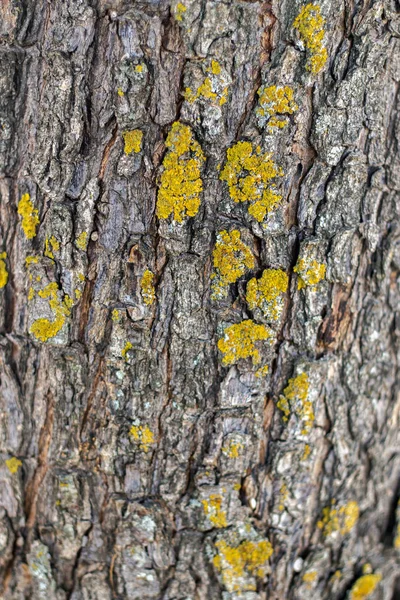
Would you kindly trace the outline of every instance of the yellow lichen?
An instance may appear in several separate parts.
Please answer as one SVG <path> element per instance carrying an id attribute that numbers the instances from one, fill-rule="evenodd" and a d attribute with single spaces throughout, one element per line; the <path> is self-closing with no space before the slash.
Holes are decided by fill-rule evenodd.
<path id="1" fill-rule="evenodd" d="M 281 486 L 280 490 L 279 499 L 279 504 L 278 508 L 281 512 L 283 511 L 285 507 L 285 503 L 287 500 L 289 496 L 289 492 L 287 487 L 285 483 L 284 482 Z"/>
<path id="2" fill-rule="evenodd" d="M 228 293 L 229 285 L 237 281 L 245 273 L 246 269 L 252 269 L 254 266 L 254 257 L 250 249 L 241 240 L 240 232 L 237 229 L 230 232 L 224 231 L 218 232 L 217 241 L 213 253 L 213 263 L 215 271 L 210 277 L 214 280 L 212 286 L 212 298 L 215 299 L 226 297 Z"/>
<path id="3" fill-rule="evenodd" d="M 271 185 L 272 180 L 283 175 L 282 169 L 275 165 L 269 153 L 263 154 L 258 146 L 254 153 L 251 142 L 241 142 L 237 143 L 227 150 L 227 160 L 223 169 L 220 174 L 220 179 L 227 182 L 230 196 L 234 202 L 250 202 L 249 212 L 257 221 L 262 222 L 267 214 L 273 210 L 282 200 L 282 196 L 276 193 Z"/>
<path id="4" fill-rule="evenodd" d="M 124 131 L 122 134 L 124 141 L 124 150 L 125 154 L 129 155 L 133 152 L 138 154 L 141 150 L 142 144 L 143 132 L 138 129 L 128 131 Z"/>
<path id="5" fill-rule="evenodd" d="M 158 193 L 156 214 L 161 219 L 166 219 L 172 214 L 175 221 L 181 223 L 186 216 L 191 217 L 197 214 L 200 204 L 200 197 L 203 187 L 201 176 L 201 168 L 205 160 L 201 147 L 194 138 L 191 128 L 176 121 L 172 126 L 171 130 L 167 137 L 166 145 L 169 150 L 164 159 L 160 187 Z"/>
<path id="6" fill-rule="evenodd" d="M 22 218 L 22 222 L 21 224 L 25 235 L 27 239 L 31 239 L 35 237 L 36 233 L 36 227 L 40 222 L 37 209 L 35 209 L 33 204 L 28 193 L 22 195 L 18 205 L 18 213 Z"/>
<path id="7" fill-rule="evenodd" d="M 119 311 L 117 309 L 113 309 L 111 317 L 113 322 L 119 322 Z"/>
<path id="8" fill-rule="evenodd" d="M 226 75 L 222 70 L 221 66 L 216 60 L 212 60 L 210 66 L 204 70 L 207 75 L 202 83 L 195 92 L 189 87 L 185 89 L 183 96 L 190 103 L 194 103 L 196 100 L 201 99 L 211 100 L 215 104 L 221 106 L 226 103 L 229 87 L 229 81 Z"/>
<path id="9" fill-rule="evenodd" d="M 308 398 L 309 385 L 307 373 L 302 373 L 295 377 L 296 378 L 289 379 L 288 385 L 285 389 L 277 404 L 278 408 L 284 412 L 284 421 L 287 421 L 290 413 L 290 407 L 294 410 L 295 414 L 300 418 L 303 423 L 302 435 L 308 433 L 312 426 L 315 419 L 312 402 Z"/>
<path id="10" fill-rule="evenodd" d="M 25 260 L 25 266 L 27 267 L 32 264 L 36 264 L 39 262 L 39 258 L 36 256 L 27 256 Z"/>
<path id="11" fill-rule="evenodd" d="M 119 87 L 117 91 L 118 95 L 118 96 L 123 97 L 124 95 L 124 91 L 120 88 Z"/>
<path id="12" fill-rule="evenodd" d="M 79 280 L 83 282 L 84 280 L 85 282 L 85 277 L 83 273 L 78 273 L 78 275 L 77 275 Z"/>
<path id="13" fill-rule="evenodd" d="M 325 264 L 317 262 L 317 261 L 310 258 L 299 258 L 293 271 L 299 275 L 298 289 L 301 289 L 307 286 L 313 286 L 317 285 L 320 281 L 324 279 L 326 270 Z"/>
<path id="14" fill-rule="evenodd" d="M 33 287 L 30 287 L 28 291 L 28 301 L 30 301 L 34 298 L 35 294 L 35 291 Z"/>
<path id="15" fill-rule="evenodd" d="M 56 239 L 54 235 L 53 234 L 50 238 L 46 238 L 45 243 L 44 257 L 45 256 L 54 259 L 54 253 L 52 252 L 58 252 L 60 248 L 60 244 L 58 240 Z"/>
<path id="16" fill-rule="evenodd" d="M 396 514 L 397 522 L 396 535 L 394 539 L 394 548 L 398 550 L 400 550 L 400 500 L 397 505 Z"/>
<path id="17" fill-rule="evenodd" d="M 221 509 L 223 499 L 221 495 L 217 494 L 211 494 L 209 500 L 202 500 L 204 511 L 208 518 L 211 523 L 217 528 L 222 528 L 227 527 L 226 513 Z"/>
<path id="18" fill-rule="evenodd" d="M 74 291 L 76 299 L 79 300 L 81 298 L 82 294 L 81 290 L 77 289 L 74 290 Z"/>
<path id="19" fill-rule="evenodd" d="M 182 21 L 182 15 L 187 11 L 187 7 L 180 2 L 176 5 L 175 14 L 175 19 L 178 21 Z"/>
<path id="20" fill-rule="evenodd" d="M 142 73 L 144 69 L 144 65 L 142 64 L 137 64 L 135 68 L 135 72 L 140 73 Z"/>
<path id="21" fill-rule="evenodd" d="M 232 440 L 229 445 L 222 448 L 222 452 L 231 459 L 238 458 L 241 450 L 243 449 L 243 444 L 239 442 L 240 443 L 236 443 Z"/>
<path id="22" fill-rule="evenodd" d="M 10 473 L 13 474 L 17 473 L 19 468 L 22 466 L 22 462 L 18 459 L 15 457 L 13 457 L 5 461 L 5 463 Z"/>
<path id="23" fill-rule="evenodd" d="M 267 122 L 269 128 L 283 128 L 288 124 L 289 120 L 285 115 L 292 114 L 299 109 L 294 100 L 294 96 L 293 89 L 288 86 L 274 86 L 264 87 L 260 88 L 258 92 L 260 105 L 256 112 L 260 119 L 261 123 Z"/>
<path id="24" fill-rule="evenodd" d="M 41 318 L 34 321 L 30 328 L 30 333 L 43 342 L 57 335 L 64 325 L 67 317 L 70 316 L 70 309 L 72 305 L 72 300 L 66 294 L 63 301 L 59 300 L 58 295 L 58 288 L 57 283 L 53 282 L 48 284 L 45 288 L 39 291 L 38 294 L 41 298 L 49 299 L 49 305 L 54 315 L 54 320 L 52 321 L 46 318 Z"/>
<path id="25" fill-rule="evenodd" d="M 273 552 L 270 542 L 266 540 L 262 540 L 257 542 L 248 540 L 242 542 L 236 546 L 229 545 L 226 541 L 221 539 L 215 543 L 218 553 L 213 559 L 214 566 L 221 574 L 223 583 L 227 590 L 232 593 L 235 592 L 256 591 L 256 577 L 261 578 L 265 576 L 269 559 Z"/>
<path id="26" fill-rule="evenodd" d="M 154 435 L 147 425 L 143 427 L 144 426 L 138 425 L 140 426 L 133 425 L 130 430 L 130 434 L 132 438 L 135 442 L 139 444 L 140 449 L 147 453 L 149 450 L 150 445 L 154 444 Z"/>
<path id="27" fill-rule="evenodd" d="M 147 269 L 144 273 L 141 279 L 140 283 L 141 293 L 143 301 L 146 305 L 150 305 L 154 302 L 155 298 L 155 289 L 154 282 L 155 276 L 151 271 Z"/>
<path id="28" fill-rule="evenodd" d="M 7 283 L 8 279 L 8 271 L 7 271 L 5 259 L 7 258 L 7 254 L 8 253 L 4 252 L 0 254 L 0 289 L 4 287 Z"/>
<path id="29" fill-rule="evenodd" d="M 222 362 L 224 366 L 230 365 L 236 363 L 241 359 L 252 358 L 254 366 L 260 362 L 260 354 L 254 343 L 258 341 L 270 340 L 273 336 L 273 332 L 267 327 L 263 325 L 259 325 L 250 320 L 245 320 L 238 324 L 231 325 L 224 330 L 224 337 L 218 341 L 218 348 L 223 355 Z"/>
<path id="30" fill-rule="evenodd" d="M 315 4 L 310 3 L 303 7 L 293 23 L 293 27 L 298 30 L 301 39 L 309 54 L 306 67 L 311 73 L 316 74 L 322 69 L 326 62 L 328 57 L 327 49 L 323 46 L 323 40 L 325 33 L 324 27 L 325 21 L 321 14 L 320 6 Z"/>
<path id="31" fill-rule="evenodd" d="M 318 572 L 314 570 L 315 571 L 309 571 L 304 574 L 302 578 L 303 582 L 307 584 L 307 588 L 310 589 L 312 588 L 318 577 Z"/>
<path id="32" fill-rule="evenodd" d="M 357 523 L 359 516 L 359 507 L 356 501 L 351 501 L 338 508 L 335 505 L 335 501 L 332 501 L 331 506 L 325 507 L 322 512 L 323 518 L 316 524 L 323 532 L 326 537 L 338 531 L 341 535 L 345 535 L 349 533 Z"/>
<path id="33" fill-rule="evenodd" d="M 381 580 L 383 575 L 377 574 L 369 574 L 362 576 L 356 581 L 351 590 L 349 600 L 363 600 L 369 597 L 374 591 Z"/>
<path id="34" fill-rule="evenodd" d="M 79 234 L 75 241 L 76 245 L 80 250 L 85 251 L 87 246 L 87 240 L 88 236 L 87 232 L 84 231 Z"/>
<path id="35" fill-rule="evenodd" d="M 257 308 L 261 309 L 266 319 L 270 321 L 276 321 L 280 319 L 284 307 L 282 295 L 287 292 L 288 282 L 288 276 L 283 270 L 277 269 L 266 269 L 259 280 L 253 278 L 248 282 L 246 292 L 246 299 L 250 309 L 253 310 Z"/>
<path id="36" fill-rule="evenodd" d="M 311 447 L 308 445 L 310 444 L 305 444 L 302 457 L 301 460 L 303 461 L 307 460 L 311 452 Z"/>
<path id="37" fill-rule="evenodd" d="M 124 347 L 121 351 L 121 355 L 126 361 L 127 357 L 127 354 L 130 349 L 132 349 L 133 346 L 131 342 L 127 341 Z"/>

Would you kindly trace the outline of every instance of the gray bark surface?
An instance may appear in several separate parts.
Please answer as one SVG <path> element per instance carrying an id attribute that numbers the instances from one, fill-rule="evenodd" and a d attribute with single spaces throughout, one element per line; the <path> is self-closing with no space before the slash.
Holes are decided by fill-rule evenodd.
<path id="1" fill-rule="evenodd" d="M 399 327 L 400 307 L 399 153 L 400 8 L 398 0 L 321 0 L 328 61 L 317 75 L 306 70 L 307 53 L 293 24 L 305 1 L 183 0 L 184 11 L 175 0 L 2 0 L 0 11 L 0 253 L 5 252 L 8 281 L 0 290 L 0 597 L 6 600 L 215 600 L 358 600 L 395 600 L 400 597 L 400 463 Z M 280 268 L 289 275 L 289 286 L 271 344 L 256 344 L 269 373 L 259 378 L 250 358 L 224 367 L 217 343 L 227 327 L 247 319 L 266 325 L 262 314 L 248 309 L 245 284 L 268 268 Z M 190 127 L 205 156 L 200 211 L 180 222 L 156 217 L 156 205 L 171 126 L 176 120 Z M 283 200 L 262 224 L 248 214 L 246 203 L 234 203 L 220 174 L 228 149 L 244 139 L 270 153 L 285 174 L 275 182 Z M 213 252 L 219 231 L 237 229 L 255 257 L 255 266 L 229 287 L 227 298 L 211 299 Z M 284 128 L 270 128 L 257 117 L 260 86 L 292 86 L 297 107 Z M 38 293 L 56 281 L 59 303 L 68 295 L 73 301 L 60 332 L 43 343 L 30 333 L 38 318 L 55 319 L 49 300 Z M 288 419 L 278 405 L 291 380 L 305 372 L 315 420 L 307 432 L 291 403 Z M 223 105 L 202 96 L 191 102 L 184 95 L 186 87 L 196 91 L 206 79 L 211 60 L 218 61 L 228 92 Z M 308 253 L 327 269 L 317 286 L 299 288 L 295 265 Z M 22 195 L 29 194 L 40 220 L 34 238 L 25 238 L 18 207 Z M 381 580 L 369 596 L 355 596 L 354 586 L 363 574 L 378 574 Z M 140 283 L 146 269 L 155 274 L 155 302 L 145 304 Z M 138 129 L 143 132 L 141 152 L 124 152 L 124 132 Z M 349 503 L 356 503 L 359 518 L 347 528 L 342 522 Z M 60 245 L 45 252 L 52 235 Z M 266 541 L 272 545 L 273 555 L 265 557 Z M 146 427 L 152 433 L 147 444 L 142 435 Z"/>

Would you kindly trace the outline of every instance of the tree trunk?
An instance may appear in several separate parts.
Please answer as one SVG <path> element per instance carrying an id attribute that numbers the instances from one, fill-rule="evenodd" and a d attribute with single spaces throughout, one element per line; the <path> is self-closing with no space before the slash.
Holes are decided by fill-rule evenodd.
<path id="1" fill-rule="evenodd" d="M 400 237 L 398 207 L 400 183 L 399 74 L 399 0 L 323 0 L 317 5 L 301 0 L 246 1 L 242 0 L 1 0 L 1 228 L 0 232 L 1 374 L 0 550 L 1 596 L 4 600 L 218 599 L 323 600 L 400 599 L 399 310 Z"/>

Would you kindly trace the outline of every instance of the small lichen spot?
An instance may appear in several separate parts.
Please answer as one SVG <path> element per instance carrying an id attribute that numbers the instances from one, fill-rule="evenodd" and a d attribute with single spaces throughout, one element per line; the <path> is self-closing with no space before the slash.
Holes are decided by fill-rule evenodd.
<path id="1" fill-rule="evenodd" d="M 167 137 L 166 144 L 168 151 L 163 161 L 163 169 L 160 186 L 158 193 L 156 213 L 159 219 L 167 219 L 171 214 L 176 222 L 181 223 L 185 217 L 192 217 L 197 214 L 200 204 L 200 194 L 203 189 L 201 174 L 201 168 L 205 160 L 203 153 L 199 144 L 194 138 L 191 129 L 187 126 L 175 121 Z"/>
<path id="2" fill-rule="evenodd" d="M 13 457 L 5 461 L 5 463 L 10 473 L 13 474 L 17 473 L 19 469 L 22 465 L 22 462 L 18 459 L 15 457 Z"/>
<path id="3" fill-rule="evenodd" d="M 328 57 L 327 49 L 323 46 L 323 41 L 325 33 L 324 27 L 325 21 L 321 14 L 320 6 L 315 4 L 310 3 L 303 7 L 293 23 L 293 27 L 298 30 L 301 39 L 309 54 L 306 67 L 311 73 L 316 74 L 322 69 L 326 62 Z"/>
<path id="4" fill-rule="evenodd" d="M 127 131 L 123 132 L 122 134 L 124 141 L 124 151 L 126 155 L 130 155 L 133 152 L 138 154 L 141 150 L 142 146 L 143 132 L 138 129 Z"/>
<path id="5" fill-rule="evenodd" d="M 224 330 L 224 337 L 218 341 L 218 348 L 223 355 L 222 364 L 225 366 L 237 363 L 240 359 L 252 358 L 253 365 L 257 365 L 261 360 L 259 351 L 256 346 L 256 342 L 270 340 L 273 336 L 273 332 L 266 326 L 257 324 L 250 320 L 245 320 L 238 324 L 231 325 Z"/>
<path id="6" fill-rule="evenodd" d="M 5 260 L 7 258 L 7 254 L 8 253 L 4 252 L 0 254 L 0 289 L 6 286 L 8 279 L 8 273 Z"/>
<path id="7" fill-rule="evenodd" d="M 299 275 L 298 290 L 308 286 L 315 287 L 320 281 L 324 279 L 326 271 L 326 267 L 325 264 L 317 262 L 317 261 L 310 258 L 300 258 L 297 262 L 296 266 L 294 267 L 293 271 Z"/>
<path id="8" fill-rule="evenodd" d="M 36 227 L 40 222 L 37 209 L 35 209 L 33 204 L 28 193 L 22 195 L 18 205 L 18 213 L 22 218 L 22 228 L 27 239 L 33 239 L 36 235 Z"/>
<path id="9" fill-rule="evenodd" d="M 60 247 L 60 243 L 59 242 L 55 237 L 53 234 L 50 238 L 46 238 L 45 243 L 44 256 L 45 256 L 54 260 L 54 252 L 55 252 L 59 251 Z"/>
<path id="10" fill-rule="evenodd" d="M 382 579 L 382 575 L 378 574 L 368 574 L 362 576 L 356 581 L 351 590 L 349 600 L 364 600 L 368 598 L 375 590 L 378 585 Z"/>
<path id="11" fill-rule="evenodd" d="M 240 233 L 237 229 L 230 232 L 224 230 L 218 233 L 217 240 L 213 253 L 213 260 L 214 272 L 211 276 L 213 281 L 212 286 L 212 299 L 220 299 L 226 297 L 228 294 L 229 285 L 235 282 L 245 274 L 246 270 L 254 268 L 255 263 L 253 254 L 248 246 L 242 242 Z"/>
<path id="12" fill-rule="evenodd" d="M 182 18 L 183 14 L 187 11 L 187 7 L 183 4 L 180 2 L 176 5 L 175 14 L 175 18 L 177 21 L 181 21 L 183 20 Z"/>
<path id="13" fill-rule="evenodd" d="M 263 87 L 258 90 L 259 100 L 259 106 L 256 113 L 259 118 L 261 125 L 267 124 L 269 128 L 284 128 L 289 122 L 287 115 L 292 114 L 299 109 L 294 99 L 293 89 L 289 86 L 274 86 Z"/>
<path id="14" fill-rule="evenodd" d="M 53 282 L 47 285 L 44 289 L 39 291 L 38 295 L 42 298 L 49 300 L 49 305 L 54 315 L 54 320 L 52 321 L 46 318 L 42 318 L 35 320 L 30 328 L 30 333 L 35 336 L 38 340 L 44 342 L 57 335 L 64 325 L 67 317 L 70 316 L 70 309 L 72 305 L 72 301 L 68 295 L 65 296 L 63 301 L 59 300 L 58 293 L 59 292 L 57 283 Z"/>
<path id="15" fill-rule="evenodd" d="M 147 269 L 144 273 L 141 279 L 140 283 L 141 293 L 143 301 L 146 305 L 150 305 L 154 303 L 155 297 L 155 289 L 154 282 L 155 276 L 151 271 Z"/>
<path id="16" fill-rule="evenodd" d="M 202 500 L 204 511 L 208 518 L 211 523 L 217 528 L 222 528 L 227 527 L 226 513 L 221 509 L 223 499 L 221 495 L 217 494 L 211 494 L 209 500 Z"/>
<path id="17" fill-rule="evenodd" d="M 286 292 L 288 287 L 288 276 L 283 270 L 277 269 L 266 269 L 259 280 L 253 278 L 247 283 L 246 300 L 251 310 L 258 308 L 262 311 L 265 317 L 270 323 L 280 319 L 283 309 L 283 296 Z"/>
<path id="18" fill-rule="evenodd" d="M 113 322 L 119 322 L 120 318 L 119 315 L 119 311 L 117 309 L 113 309 L 111 316 Z"/>
<path id="19" fill-rule="evenodd" d="M 335 502 L 333 500 L 331 506 L 325 507 L 322 512 L 323 518 L 317 524 L 318 528 L 322 530 L 325 536 L 328 536 L 338 531 L 342 535 L 346 535 L 353 529 L 357 522 L 359 517 L 359 507 L 356 501 L 350 501 L 339 508 L 335 506 Z"/>
<path id="20" fill-rule="evenodd" d="M 75 243 L 78 248 L 83 251 L 86 251 L 88 234 L 87 233 L 86 231 L 82 231 L 76 239 Z"/>
<path id="21" fill-rule="evenodd" d="M 307 373 L 302 373 L 295 377 L 296 378 L 289 379 L 288 385 L 284 390 L 277 403 L 277 407 L 284 413 L 283 421 L 287 421 L 290 414 L 290 410 L 291 408 L 300 419 L 303 424 L 302 434 L 307 434 L 312 427 L 315 419 L 312 402 L 308 399 L 309 383 Z"/>
<path id="22" fill-rule="evenodd" d="M 136 426 L 137 425 L 132 425 L 130 432 L 131 437 L 134 442 L 138 444 L 140 449 L 147 453 L 150 447 L 154 442 L 154 435 L 147 425 L 143 427 L 142 425 Z"/>
<path id="23" fill-rule="evenodd" d="M 121 355 L 126 361 L 127 359 L 127 354 L 129 350 L 133 348 L 133 346 L 131 342 L 127 341 L 124 347 L 121 351 Z"/>

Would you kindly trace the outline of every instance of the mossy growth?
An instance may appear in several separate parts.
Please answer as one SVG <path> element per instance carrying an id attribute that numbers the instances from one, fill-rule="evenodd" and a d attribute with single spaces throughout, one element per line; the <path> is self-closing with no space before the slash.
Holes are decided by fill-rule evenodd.
<path id="1" fill-rule="evenodd" d="M 303 258 L 299 258 L 293 271 L 299 275 L 298 285 L 298 289 L 302 289 L 308 286 L 312 287 L 316 286 L 319 282 L 325 278 L 326 269 L 326 265 L 308 257 Z"/>
<path id="2" fill-rule="evenodd" d="M 221 573 L 222 582 L 229 593 L 252 591 L 257 590 L 257 578 L 264 578 L 267 571 L 269 559 L 273 553 L 272 544 L 267 540 L 261 540 L 257 541 L 249 540 L 245 540 L 236 545 L 230 545 L 223 538 L 214 543 L 218 553 L 213 559 L 213 564 L 217 571 Z"/>
<path id="3" fill-rule="evenodd" d="M 237 363 L 242 359 L 251 358 L 254 365 L 259 364 L 261 359 L 259 351 L 255 344 L 259 341 L 271 340 L 273 333 L 271 329 L 266 326 L 257 324 L 250 320 L 245 320 L 240 323 L 229 326 L 224 331 L 224 337 L 218 341 L 218 348 L 223 355 L 222 364 L 226 366 Z"/>
<path id="4" fill-rule="evenodd" d="M 213 261 L 214 271 L 211 277 L 213 281 L 212 286 L 212 299 L 219 299 L 227 297 L 230 284 L 235 282 L 245 274 L 246 270 L 254 268 L 254 257 L 250 249 L 241 239 L 240 231 L 234 229 L 230 232 L 224 230 L 218 233 L 215 247 L 213 253 Z"/>
<path id="5" fill-rule="evenodd" d="M 147 453 L 149 450 L 151 445 L 154 444 L 154 434 L 146 424 L 146 426 L 136 425 L 132 425 L 129 433 L 130 433 L 131 438 L 134 442 L 138 444 L 140 449 Z"/>
<path id="6" fill-rule="evenodd" d="M 141 279 L 140 284 L 141 294 L 143 301 L 146 305 L 150 305 L 154 303 L 155 297 L 155 289 L 154 282 L 155 276 L 150 270 L 146 269 Z"/>
<path id="7" fill-rule="evenodd" d="M 0 289 L 6 286 L 6 285 L 8 281 L 8 273 L 5 260 L 7 258 L 7 254 L 6 252 L 2 252 L 1 254 L 0 252 Z"/>
<path id="8" fill-rule="evenodd" d="M 335 501 L 333 500 L 330 506 L 324 508 L 322 512 L 322 519 L 317 524 L 318 528 L 322 530 L 325 536 L 328 536 L 334 533 L 338 532 L 342 535 L 346 535 L 353 529 L 357 522 L 359 517 L 359 507 L 357 501 L 351 501 L 337 508 Z"/>
<path id="9" fill-rule="evenodd" d="M 266 319 L 270 322 L 274 322 L 279 320 L 282 314 L 284 304 L 283 299 L 283 294 L 287 293 L 288 283 L 288 276 L 282 269 L 266 269 L 259 280 L 253 278 L 248 282 L 246 292 L 246 300 L 251 310 L 258 308 L 262 311 Z"/>
<path id="10" fill-rule="evenodd" d="M 282 200 L 282 196 L 276 193 L 272 184 L 274 179 L 283 175 L 282 169 L 276 165 L 268 153 L 262 153 L 259 146 L 254 152 L 251 142 L 240 141 L 227 150 L 227 159 L 225 165 L 220 174 L 220 179 L 227 182 L 230 196 L 235 203 L 246 202 L 250 203 L 248 210 L 249 214 L 259 222 L 263 221 L 268 213 L 275 209 Z"/>
<path id="11" fill-rule="evenodd" d="M 22 195 L 18 205 L 18 214 L 22 217 L 22 221 L 21 225 L 25 235 L 26 239 L 33 239 L 36 235 L 36 227 L 40 222 L 38 214 L 38 210 L 34 208 L 33 202 L 32 202 L 28 193 Z"/>
<path id="12" fill-rule="evenodd" d="M 227 526 L 226 512 L 222 510 L 222 505 L 223 499 L 220 494 L 211 494 L 208 500 L 202 500 L 201 502 L 203 505 L 204 512 L 212 525 L 217 528 L 223 528 Z"/>
<path id="13" fill-rule="evenodd" d="M 54 315 L 54 320 L 51 321 L 46 318 L 41 318 L 34 321 L 30 328 L 30 333 L 39 340 L 44 342 L 51 338 L 55 337 L 64 325 L 68 316 L 70 316 L 70 309 L 73 303 L 71 298 L 67 295 L 65 295 L 63 300 L 59 300 L 59 291 L 57 283 L 53 282 L 48 284 L 45 288 L 39 291 L 38 295 L 42 298 L 49 300 L 49 305 Z"/>
<path id="14" fill-rule="evenodd" d="M 382 575 L 378 574 L 366 574 L 357 579 L 352 588 L 350 593 L 349 600 L 366 600 L 375 590 L 378 585 L 382 579 Z"/>
<path id="15" fill-rule="evenodd" d="M 200 99 L 208 100 L 220 106 L 224 105 L 227 101 L 229 86 L 229 82 L 218 61 L 212 60 L 210 65 L 206 70 L 207 75 L 202 84 L 197 89 L 195 93 L 190 87 L 185 89 L 183 96 L 191 104 Z"/>
<path id="16" fill-rule="evenodd" d="M 58 252 L 60 248 L 60 244 L 58 240 L 56 239 L 54 235 L 53 235 L 49 237 L 51 238 L 46 238 L 45 243 L 44 256 L 45 256 L 54 260 L 54 252 Z"/>
<path id="17" fill-rule="evenodd" d="M 11 458 L 5 461 L 5 463 L 10 473 L 13 474 L 17 473 L 19 469 L 22 465 L 22 463 L 18 458 L 14 457 Z"/>
<path id="18" fill-rule="evenodd" d="M 287 115 L 292 114 L 299 109 L 294 99 L 294 94 L 293 89 L 289 86 L 279 86 L 273 85 L 271 86 L 263 86 L 258 90 L 259 100 L 259 106 L 256 111 L 256 113 L 262 125 L 267 124 L 270 129 L 276 128 L 283 129 L 289 122 Z"/>
<path id="19" fill-rule="evenodd" d="M 325 33 L 324 27 L 325 21 L 321 14 L 320 5 L 310 3 L 303 7 L 293 23 L 293 27 L 298 30 L 301 39 L 308 52 L 308 57 L 306 67 L 312 74 L 318 74 L 327 61 L 328 56 L 327 49 L 323 46 L 323 41 Z"/>
<path id="20" fill-rule="evenodd" d="M 130 155 L 132 153 L 138 153 L 141 151 L 142 145 L 143 132 L 138 129 L 134 129 L 136 130 L 125 131 L 121 134 L 124 140 L 124 151 L 126 155 Z"/>
<path id="21" fill-rule="evenodd" d="M 163 169 L 157 201 L 156 213 L 159 219 L 167 219 L 171 214 L 176 222 L 181 223 L 185 217 L 192 217 L 196 215 L 200 206 L 200 194 L 203 189 L 201 171 L 205 158 L 200 146 L 194 137 L 190 127 L 175 121 L 167 137 L 166 144 L 168 151 L 163 161 Z"/>
<path id="22" fill-rule="evenodd" d="M 307 434 L 312 427 L 315 419 L 312 402 L 308 400 L 309 382 L 307 374 L 303 372 L 297 376 L 288 380 L 288 385 L 284 390 L 277 403 L 277 407 L 284 413 L 283 421 L 287 421 L 289 416 L 292 409 L 303 424 L 302 434 Z"/>

